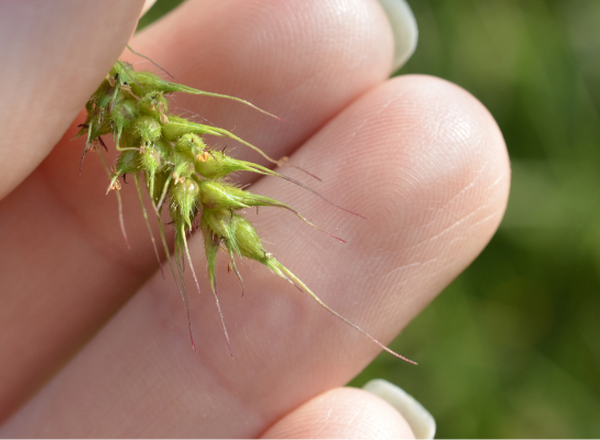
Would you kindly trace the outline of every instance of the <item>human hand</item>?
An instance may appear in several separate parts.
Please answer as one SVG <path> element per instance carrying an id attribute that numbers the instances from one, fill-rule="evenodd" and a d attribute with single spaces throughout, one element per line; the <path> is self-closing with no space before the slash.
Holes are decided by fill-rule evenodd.
<path id="1" fill-rule="evenodd" d="M 69 142 L 77 129 L 67 128 L 123 49 L 138 17 L 141 2 L 64 3 L 37 3 L 37 9 L 24 2 L 1 5 L 3 67 L 0 168 L 0 241 L 3 252 L 0 267 L 0 417 L 5 418 L 27 401 L 0 429 L 0 436 L 195 437 L 313 436 L 400 435 L 411 434 L 402 419 L 382 401 L 361 391 L 341 388 L 374 358 L 378 350 L 363 336 L 326 313 L 308 297 L 258 265 L 242 265 L 247 294 L 240 300 L 240 288 L 222 260 L 218 276 L 221 301 L 236 358 L 230 358 L 206 279 L 200 296 L 191 291 L 191 310 L 198 352 L 191 351 L 181 302 L 173 279 L 161 278 L 133 187 L 122 191 L 131 250 L 126 249 L 121 236 L 114 197 L 104 195 L 108 178 L 98 159 L 87 156 L 81 177 L 76 174 L 83 142 Z M 369 217 L 366 221 L 337 210 L 304 190 L 272 178 L 257 180 L 251 190 L 290 204 L 313 222 L 342 236 L 349 244 L 336 243 L 284 212 L 262 208 L 259 215 L 248 213 L 272 253 L 338 312 L 387 343 L 481 251 L 497 227 L 505 207 L 509 183 L 508 162 L 502 136 L 490 115 L 470 94 L 442 80 L 411 75 L 390 80 L 393 46 L 388 20 L 374 0 L 280 2 L 221 0 L 188 3 L 131 40 L 132 47 L 161 64 L 182 84 L 244 98 L 290 122 L 275 121 L 238 104 L 199 97 L 174 96 L 174 105 L 244 137 L 273 157 L 285 156 L 324 179 L 311 186 L 341 205 Z M 203 246 L 200 236 L 189 240 L 197 267 L 203 264 Z M 256 161 L 251 152 L 239 148 L 235 156 Z M 154 67 L 126 53 L 141 69 Z M 244 184 L 253 176 L 239 175 Z"/>

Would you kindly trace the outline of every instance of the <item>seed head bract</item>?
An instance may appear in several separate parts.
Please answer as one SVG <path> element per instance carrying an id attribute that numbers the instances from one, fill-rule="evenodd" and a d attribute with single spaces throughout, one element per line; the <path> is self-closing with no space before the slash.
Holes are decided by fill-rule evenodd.
<path id="1" fill-rule="evenodd" d="M 217 293 L 215 264 L 220 248 L 224 250 L 230 261 L 229 266 L 243 283 L 236 261 L 245 258 L 256 261 L 307 293 L 326 310 L 366 336 L 379 347 L 406 361 L 415 363 L 390 350 L 362 329 L 337 313 L 324 303 L 299 279 L 263 247 L 261 239 L 252 224 L 240 214 L 243 209 L 257 207 L 281 208 L 292 212 L 306 223 L 321 230 L 289 205 L 238 187 L 229 180 L 231 173 L 244 172 L 274 176 L 301 186 L 336 206 L 352 214 L 361 216 L 338 206 L 303 183 L 255 163 L 239 160 L 208 145 L 204 137 L 209 135 L 236 140 L 274 164 L 286 165 L 288 160 L 275 160 L 258 148 L 225 129 L 192 121 L 169 113 L 168 95 L 176 92 L 232 100 L 251 107 L 269 116 L 274 116 L 242 99 L 221 94 L 206 92 L 165 80 L 150 72 L 136 71 L 127 62 L 117 61 L 114 66 L 86 104 L 87 117 L 76 136 L 87 136 L 80 164 L 80 172 L 86 153 L 106 147 L 101 136 L 112 135 L 118 155 L 115 165 L 111 168 L 107 192 L 121 190 L 120 178 L 133 177 L 156 255 L 159 260 L 158 247 L 150 226 L 152 220 L 158 222 L 161 244 L 183 301 L 192 345 L 195 349 L 190 317 L 187 288 L 183 278 L 184 267 L 187 263 L 199 291 L 201 287 L 190 256 L 188 238 L 197 228 L 204 238 L 208 278 L 230 351 L 233 355 Z M 163 221 L 172 225 L 175 237 L 173 256 L 168 248 Z M 142 201 L 142 187 L 146 188 L 153 206 L 153 212 L 147 212 Z M 121 204 L 119 197 L 121 228 L 126 239 Z M 332 238 L 344 241 L 329 233 Z"/>

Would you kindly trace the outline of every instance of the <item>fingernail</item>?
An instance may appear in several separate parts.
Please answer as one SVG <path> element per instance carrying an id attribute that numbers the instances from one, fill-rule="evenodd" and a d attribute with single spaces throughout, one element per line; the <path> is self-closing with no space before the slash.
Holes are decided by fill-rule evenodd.
<path id="1" fill-rule="evenodd" d="M 141 17 L 155 4 L 156 0 L 146 0 L 142 10 L 140 14 L 140 18 Z"/>
<path id="2" fill-rule="evenodd" d="M 363 386 L 363 389 L 381 398 L 393 406 L 404 418 L 410 426 L 414 434 L 416 439 L 433 439 L 436 431 L 436 422 L 432 415 L 416 400 L 402 389 L 391 383 L 382 379 L 373 379 Z"/>
<path id="3" fill-rule="evenodd" d="M 392 29 L 394 38 L 394 48 L 393 70 L 395 71 L 401 67 L 412 55 L 416 47 L 418 39 L 418 27 L 413 13 L 410 7 L 405 0 L 378 0 L 386 13 Z"/>

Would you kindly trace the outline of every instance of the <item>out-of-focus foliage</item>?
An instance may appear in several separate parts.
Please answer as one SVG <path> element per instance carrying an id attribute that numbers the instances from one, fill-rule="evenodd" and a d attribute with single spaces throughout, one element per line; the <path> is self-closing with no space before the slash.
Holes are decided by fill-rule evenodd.
<path id="1" fill-rule="evenodd" d="M 600 2 L 593 0 L 546 1 L 536 0 L 409 0 L 419 25 L 420 39 L 416 53 L 399 74 L 420 73 L 439 76 L 462 86 L 482 101 L 495 117 L 505 137 L 512 163 L 513 177 L 508 211 L 500 230 L 480 257 L 401 334 L 392 348 L 420 362 L 418 367 L 406 364 L 384 353 L 351 384 L 359 386 L 371 378 L 382 377 L 405 388 L 430 410 L 438 422 L 438 437 L 549 437 L 600 437 L 600 210 Z M 180 0 L 159 0 L 148 22 L 178 4 Z"/>
<path id="2" fill-rule="evenodd" d="M 157 0 L 155 4 L 140 18 L 137 29 L 138 31 L 160 18 L 174 9 L 181 4 L 185 0 Z"/>
<path id="3" fill-rule="evenodd" d="M 383 355 L 353 383 L 357 385 L 374 376 L 384 377 L 408 390 L 438 419 L 438 437 L 600 437 L 600 166 L 600 1 L 439 1 L 409 0 L 419 24 L 420 40 L 415 55 L 400 73 L 424 73 L 439 76 L 466 88 L 488 108 L 502 129 L 511 158 L 513 173 L 509 206 L 500 230 L 480 257 L 402 333 L 392 348 L 420 362 L 419 368 L 401 364 Z"/>

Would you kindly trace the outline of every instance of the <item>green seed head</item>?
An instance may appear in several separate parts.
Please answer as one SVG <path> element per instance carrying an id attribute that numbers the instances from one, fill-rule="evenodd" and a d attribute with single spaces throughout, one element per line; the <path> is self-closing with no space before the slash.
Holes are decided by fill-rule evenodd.
<path id="1" fill-rule="evenodd" d="M 264 265 L 271 255 L 267 253 L 262 246 L 260 237 L 251 223 L 240 215 L 235 214 L 234 218 L 235 226 L 235 237 L 238 249 L 241 255 L 248 258 L 261 262 Z"/>
<path id="2" fill-rule="evenodd" d="M 161 124 L 154 118 L 150 116 L 140 116 L 135 120 L 134 127 L 134 131 L 136 136 L 140 138 L 141 142 L 146 145 L 154 143 L 161 137 L 162 129 Z"/>
<path id="3" fill-rule="evenodd" d="M 198 202 L 200 195 L 200 185 L 192 178 L 184 178 L 173 184 L 171 192 L 172 199 L 171 206 L 171 213 L 174 214 L 174 221 L 176 217 L 181 218 L 189 228 L 191 228 L 193 219 L 194 219 L 198 211 Z"/>
<path id="4" fill-rule="evenodd" d="M 195 161 L 197 156 L 203 155 L 206 151 L 207 147 L 203 140 L 199 135 L 195 134 L 185 134 L 178 139 L 175 146 L 176 151 L 183 153 L 188 155 L 192 162 Z"/>
<path id="5" fill-rule="evenodd" d="M 224 209 L 212 209 L 203 207 L 201 219 L 201 229 L 208 232 L 216 237 L 221 241 L 228 243 L 235 243 L 235 233 L 234 224 L 232 221 L 234 215 L 230 210 Z"/>
<path id="6" fill-rule="evenodd" d="M 169 116 L 169 123 L 163 126 L 163 136 L 168 141 L 176 141 L 181 137 L 187 134 L 198 134 L 196 135 L 211 134 L 221 136 L 223 135 L 212 127 L 203 124 L 199 124 L 177 116 Z"/>
<path id="7" fill-rule="evenodd" d="M 200 228 L 204 236 L 209 278 L 225 334 L 227 336 L 216 292 L 215 263 L 219 248 L 227 248 L 230 260 L 230 267 L 241 280 L 236 264 L 236 258 L 245 257 L 260 262 L 277 275 L 290 281 L 309 293 L 317 302 L 331 313 L 367 336 L 380 347 L 390 351 L 375 339 L 328 307 L 293 274 L 264 249 L 255 227 L 234 211 L 254 206 L 272 206 L 290 210 L 310 225 L 315 226 L 289 206 L 264 196 L 256 195 L 220 180 L 233 172 L 246 171 L 283 178 L 311 190 L 304 185 L 260 165 L 231 158 L 223 152 L 217 152 L 209 149 L 202 138 L 205 134 L 232 139 L 250 148 L 271 162 L 278 163 L 256 147 L 224 129 L 189 121 L 180 117 L 168 115 L 168 104 L 165 93 L 180 92 L 230 99 L 256 108 L 253 104 L 235 97 L 202 91 L 166 81 L 149 72 L 135 72 L 130 64 L 118 61 L 86 105 L 88 116 L 78 135 L 87 134 L 87 141 L 82 158 L 102 141 L 99 136 L 112 132 L 120 152 L 116 166 L 112 169 L 109 189 L 120 189 L 119 176 L 132 173 L 147 225 L 151 229 L 143 202 L 139 180 L 140 174 L 144 174 L 148 190 L 157 214 L 161 239 L 169 265 L 175 277 L 179 277 L 191 338 L 191 328 L 186 288 L 183 276 L 183 266 L 187 260 L 198 289 L 199 283 L 194 271 L 186 237 L 192 230 L 192 223 L 201 210 Z M 175 227 L 175 258 L 171 258 L 160 214 L 166 199 Z M 156 257 L 160 260 L 158 251 L 152 238 Z"/>
<path id="8" fill-rule="evenodd" d="M 147 146 L 140 149 L 141 163 L 142 167 L 148 172 L 152 174 L 157 172 L 161 165 L 161 156 L 158 150 L 152 146 Z"/>
<path id="9" fill-rule="evenodd" d="M 187 155 L 179 152 L 173 153 L 173 160 L 174 164 L 173 169 L 173 177 L 176 181 L 180 181 L 185 178 L 189 178 L 194 172 L 194 164 L 193 160 Z"/>
<path id="10" fill-rule="evenodd" d="M 201 182 L 202 190 L 202 194 L 201 199 L 203 206 L 213 209 L 222 209 L 237 210 L 255 206 L 270 206 L 290 209 L 287 205 L 264 196 L 258 195 L 232 185 L 210 180 L 205 180 Z"/>
<path id="11" fill-rule="evenodd" d="M 119 146 L 120 140 L 124 129 L 128 128 L 138 116 L 138 110 L 136 102 L 132 99 L 124 99 L 117 105 L 113 106 L 110 117 L 114 125 L 114 133 L 117 146 Z"/>
<path id="12" fill-rule="evenodd" d="M 162 92 L 149 92 L 143 96 L 141 100 L 137 104 L 139 110 L 142 114 L 153 117 L 155 119 L 164 123 L 168 123 L 168 119 L 166 115 L 168 108 L 168 100 L 164 96 Z"/>
<path id="13" fill-rule="evenodd" d="M 118 159 L 116 167 L 116 171 L 118 175 L 129 174 L 135 174 L 141 170 L 141 159 L 139 151 L 133 150 L 127 150 L 122 152 Z"/>
<path id="14" fill-rule="evenodd" d="M 134 99 L 129 98 L 121 100 L 118 104 L 112 106 L 110 117 L 111 117 L 113 122 L 118 126 L 123 127 L 130 123 L 138 117 L 138 106 Z"/>
<path id="15" fill-rule="evenodd" d="M 224 243 L 230 254 L 234 253 L 263 263 L 269 258 L 269 254 L 262 248 L 261 240 L 252 224 L 243 217 L 228 210 L 222 209 L 204 209 L 202 214 L 201 227 L 206 237 L 212 237 L 213 244 L 216 236 L 219 241 Z"/>
<path id="16" fill-rule="evenodd" d="M 255 168 L 249 166 L 247 162 L 235 159 L 221 152 L 214 151 L 209 153 L 208 152 L 196 156 L 195 168 L 197 172 L 207 179 L 220 179 L 232 173 L 232 172 L 243 171 L 257 172 Z"/>
<path id="17" fill-rule="evenodd" d="M 109 82 L 113 82 L 113 87 L 115 86 L 130 85 L 135 82 L 135 79 L 137 75 L 132 65 L 126 62 L 118 61 L 115 65 L 114 65 L 109 74 Z"/>
<path id="18" fill-rule="evenodd" d="M 135 76 L 133 81 L 130 84 L 133 93 L 139 96 L 143 96 L 149 92 L 160 92 L 164 93 L 181 92 L 188 92 L 193 89 L 189 87 L 174 83 L 169 82 L 162 79 L 156 75 L 150 72 L 141 71 L 139 72 L 134 72 Z"/>
<path id="19" fill-rule="evenodd" d="M 232 185 L 223 184 L 212 180 L 205 180 L 201 182 L 202 191 L 201 198 L 202 205 L 210 209 L 225 210 L 236 210 L 246 208 L 250 206 L 250 205 L 243 203 L 244 197 L 239 193 L 244 191 Z"/>

